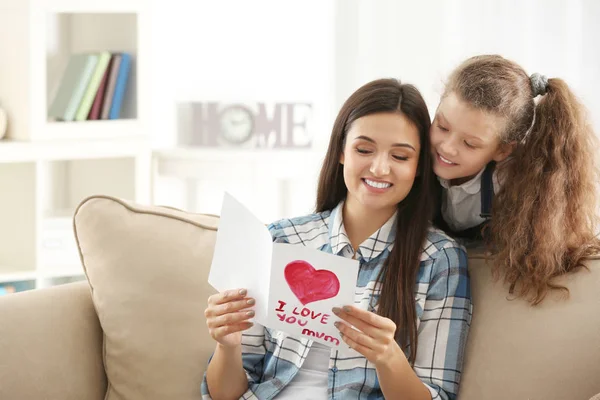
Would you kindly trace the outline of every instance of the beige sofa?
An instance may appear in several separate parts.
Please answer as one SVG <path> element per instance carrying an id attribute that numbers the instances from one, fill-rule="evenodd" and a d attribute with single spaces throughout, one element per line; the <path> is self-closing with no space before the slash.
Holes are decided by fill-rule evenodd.
<path id="1" fill-rule="evenodd" d="M 62 400 L 125 399 L 200 399 L 199 388 L 206 361 L 214 346 L 206 331 L 203 315 L 207 297 L 213 292 L 206 282 L 218 220 L 215 216 L 192 214 L 168 208 L 140 206 L 98 195 L 84 201 L 75 214 L 74 227 L 88 281 L 0 297 L 0 400 L 58 399 Z M 469 255 L 474 311 L 459 400 L 499 399 L 532 400 L 588 400 L 600 391 L 600 260 L 589 260 L 589 271 L 581 271 L 562 280 L 572 291 L 569 299 L 550 298 L 539 307 L 531 307 L 522 301 L 509 299 L 504 287 L 491 279 L 490 270 L 480 252 Z"/>

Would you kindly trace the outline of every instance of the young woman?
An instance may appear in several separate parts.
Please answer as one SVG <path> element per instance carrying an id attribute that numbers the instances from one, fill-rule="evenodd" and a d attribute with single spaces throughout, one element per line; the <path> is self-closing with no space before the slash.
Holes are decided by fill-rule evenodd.
<path id="1" fill-rule="evenodd" d="M 530 76 L 516 63 L 495 55 L 485 55 L 471 58 L 462 63 L 450 76 L 432 125 L 430 134 L 435 172 L 442 187 L 439 225 L 454 235 L 471 238 L 484 235 L 494 252 L 495 272 L 504 277 L 516 294 L 526 297 L 535 305 L 544 299 L 549 290 L 558 288 L 551 282 L 554 277 L 578 269 L 585 257 L 600 250 L 596 236 L 598 225 L 597 209 L 599 174 L 593 155 L 597 150 L 595 136 L 585 118 L 583 109 L 564 81 L 535 74 Z"/>
<path id="2" fill-rule="evenodd" d="M 428 135 L 430 119 L 424 99 L 414 87 L 391 79 L 372 81 L 360 88 L 346 101 L 336 119 L 318 185 L 316 212 L 310 215 L 278 221 L 268 226 L 274 241 L 307 246 L 344 257 L 355 258 L 360 264 L 354 303 L 332 311 L 344 321 L 338 328 L 350 349 L 331 349 L 322 345 L 249 323 L 254 302 L 243 288 L 213 295 L 205 312 L 209 331 L 217 343 L 202 388 L 205 398 L 222 399 L 405 399 L 455 399 L 461 375 L 464 349 L 471 316 L 471 305 L 466 253 L 452 239 L 430 226 L 433 210 L 431 157 Z"/>

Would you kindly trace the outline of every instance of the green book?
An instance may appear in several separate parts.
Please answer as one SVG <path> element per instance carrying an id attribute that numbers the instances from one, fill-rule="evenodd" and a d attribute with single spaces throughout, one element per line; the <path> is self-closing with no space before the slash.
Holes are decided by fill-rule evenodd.
<path id="1" fill-rule="evenodd" d="M 93 73 L 99 56 L 91 54 L 74 54 L 71 55 L 66 69 L 62 77 L 58 90 L 48 111 L 48 116 L 59 120 L 68 121 L 73 121 Z"/>
<path id="2" fill-rule="evenodd" d="M 88 116 L 103 76 L 108 66 L 111 55 L 107 50 L 98 54 L 98 61 L 84 94 L 76 114 L 75 120 L 80 121 L 85 121 Z"/>

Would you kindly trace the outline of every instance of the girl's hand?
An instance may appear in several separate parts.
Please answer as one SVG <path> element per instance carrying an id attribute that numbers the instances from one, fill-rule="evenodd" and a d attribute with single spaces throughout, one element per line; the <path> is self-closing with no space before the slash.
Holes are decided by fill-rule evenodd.
<path id="1" fill-rule="evenodd" d="M 395 323 L 389 319 L 368 311 L 352 306 L 346 306 L 342 309 L 338 308 L 333 308 L 333 313 L 345 322 L 334 323 L 340 332 L 345 343 L 351 348 L 361 354 L 377 367 L 384 365 L 395 358 L 399 353 L 403 353 L 400 347 L 397 343 L 394 338 L 396 327 Z M 360 330 L 353 329 L 350 324 Z"/>
<path id="2" fill-rule="evenodd" d="M 255 316 L 254 310 L 248 309 L 256 303 L 254 299 L 245 297 L 248 292 L 244 289 L 230 290 L 209 297 L 208 302 L 208 306 L 205 311 L 206 321 L 210 335 L 213 339 L 226 348 L 232 348 L 241 345 L 241 332 L 251 327 L 253 324 L 247 320 Z"/>

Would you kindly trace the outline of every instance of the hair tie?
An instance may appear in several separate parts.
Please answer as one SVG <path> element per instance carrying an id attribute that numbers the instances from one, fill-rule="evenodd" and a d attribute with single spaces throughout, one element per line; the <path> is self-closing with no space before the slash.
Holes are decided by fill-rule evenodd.
<path id="1" fill-rule="evenodd" d="M 544 95 L 547 93 L 548 83 L 548 78 L 545 76 L 538 73 L 535 73 L 530 76 L 530 81 L 534 99 L 539 95 Z"/>

